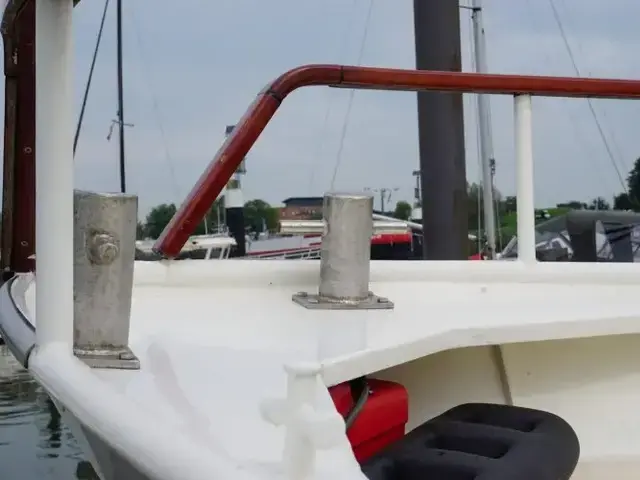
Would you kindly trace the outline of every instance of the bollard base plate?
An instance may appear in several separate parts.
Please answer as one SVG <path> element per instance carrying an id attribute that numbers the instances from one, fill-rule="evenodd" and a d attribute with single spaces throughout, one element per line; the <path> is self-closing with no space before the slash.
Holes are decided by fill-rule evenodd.
<path id="1" fill-rule="evenodd" d="M 133 353 L 130 348 L 126 347 L 108 348 L 84 348 L 74 347 L 74 355 L 79 359 L 92 368 L 104 369 L 140 370 L 140 361 Z"/>
<path id="2" fill-rule="evenodd" d="M 370 292 L 367 298 L 357 301 L 347 301 L 336 299 L 337 300 L 328 299 L 317 294 L 312 294 L 305 292 L 298 292 L 292 296 L 292 301 L 308 309 L 319 310 L 354 310 L 393 309 L 395 304 L 387 298 L 378 296 Z"/>

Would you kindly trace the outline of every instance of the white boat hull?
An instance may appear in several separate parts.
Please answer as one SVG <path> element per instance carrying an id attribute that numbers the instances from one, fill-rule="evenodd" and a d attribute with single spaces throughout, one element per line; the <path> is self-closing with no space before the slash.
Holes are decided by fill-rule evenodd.
<path id="1" fill-rule="evenodd" d="M 72 432 L 74 437 L 82 446 L 85 456 L 90 459 L 91 464 L 101 480 L 116 480 L 120 479 L 133 480 L 154 480 L 154 478 L 144 473 L 132 462 L 98 434 L 92 431 L 87 426 L 82 426 L 78 419 L 58 402 L 54 401 L 55 406 L 61 414 L 64 422 L 69 427 Z"/>
<path id="2" fill-rule="evenodd" d="M 640 326 L 640 306 L 636 302 L 637 283 L 632 264 L 540 264 L 525 268 L 517 262 L 452 262 L 429 264 L 418 262 L 373 262 L 371 288 L 395 301 L 395 311 L 370 313 L 351 320 L 342 313 L 322 320 L 291 303 L 290 295 L 301 289 L 310 290 L 318 268 L 311 262 L 268 262 L 230 261 L 213 271 L 197 261 L 183 261 L 169 266 L 152 263 L 136 266 L 130 345 L 143 365 L 139 372 L 91 369 L 73 356 L 66 345 L 52 345 L 29 353 L 28 369 L 55 400 L 70 427 L 84 442 L 106 480 L 129 468 L 150 480 L 183 480 L 211 478 L 214 470 L 225 478 L 278 479 L 282 471 L 285 432 L 261 418 L 264 399 L 287 396 L 287 378 L 282 364 L 320 361 L 321 385 L 333 385 L 364 374 L 397 382 L 409 389 L 409 430 L 453 406 L 469 402 L 510 403 L 551 412 L 567 420 L 578 434 L 582 457 L 573 478 L 583 480 L 610 478 L 634 480 L 640 467 Z M 345 437 L 320 456 L 317 478 L 362 479 Z M 34 284 L 12 292 L 16 304 L 24 304 L 24 314 L 35 324 Z M 318 410 L 336 413 L 324 386 L 315 405 Z M 215 317 L 202 314 L 213 301 L 217 305 Z M 264 312 L 276 309 L 282 314 L 265 321 Z M 252 293 L 251 303 L 240 300 L 246 291 Z M 450 283 L 453 278 L 465 278 L 465 282 Z M 416 313 L 431 311 L 429 319 Z"/>
<path id="3" fill-rule="evenodd" d="M 35 131 L 36 171 L 35 193 L 38 313 L 35 308 L 36 277 L 25 275 L 0 288 L 0 326 L 10 348 L 55 402 L 105 479 L 124 477 L 157 480 L 365 480 L 327 387 L 367 376 L 389 378 L 407 387 L 410 396 L 409 430 L 462 403 L 487 402 L 537 408 L 563 417 L 537 412 L 570 432 L 570 455 L 562 459 L 562 480 L 578 461 L 574 429 L 581 445 L 581 460 L 573 478 L 637 478 L 640 455 L 640 313 L 638 269 L 634 264 L 537 264 L 533 172 L 532 95 L 637 98 L 639 85 L 628 81 L 436 73 L 333 65 L 309 65 L 288 71 L 263 90 L 225 142 L 160 239 L 159 250 L 173 257 L 197 222 L 260 135 L 286 96 L 299 87 L 317 85 L 383 89 L 464 91 L 513 95 L 518 229 L 518 262 L 375 262 L 370 266 L 357 261 L 369 240 L 370 197 L 335 194 L 327 197 L 327 220 L 321 285 L 328 287 L 318 299 L 318 262 L 219 262 L 215 269 L 203 262 L 149 262 L 137 266 L 131 297 L 133 245 L 137 216 L 135 197 L 104 195 L 100 204 L 89 191 L 73 198 L 73 30 L 71 1 L 37 0 L 34 35 L 25 38 L 36 42 Z M 503 428 L 518 438 L 536 438 L 539 457 L 517 458 L 523 480 L 543 465 L 550 435 L 478 421 L 476 430 Z M 473 455 L 487 464 L 490 457 L 456 449 L 451 456 Z M 456 419 L 467 428 L 474 419 Z M 5 27 L 14 25 L 5 14 Z"/>
<path id="4" fill-rule="evenodd" d="M 638 373 L 633 371 L 633 364 L 640 355 L 640 335 L 639 335 L 500 346 L 505 350 L 510 381 L 508 385 L 516 404 L 553 412 L 568 420 L 576 429 L 581 440 L 582 459 L 572 478 L 576 480 L 601 480 L 612 478 L 619 480 L 635 480 L 640 470 L 640 455 L 637 439 L 640 416 L 634 413 L 640 396 Z M 410 390 L 411 404 L 409 429 L 440 413 L 451 405 L 463 403 L 471 397 L 474 401 L 506 403 L 492 347 L 474 347 L 444 352 L 381 372 L 375 377 L 401 382 Z M 59 407 L 65 421 L 90 457 L 102 480 L 164 480 L 144 474 L 126 457 L 107 441 L 81 424 L 68 410 Z M 614 360 L 610 362 L 599 362 L 600 356 L 594 355 L 601 347 L 613 355 Z M 578 372 L 590 371 L 590 378 L 578 381 Z M 544 355 L 549 361 L 537 367 L 539 355 Z M 428 385 L 439 385 L 436 391 L 429 389 Z M 621 358 L 626 356 L 632 360 L 629 364 Z"/>

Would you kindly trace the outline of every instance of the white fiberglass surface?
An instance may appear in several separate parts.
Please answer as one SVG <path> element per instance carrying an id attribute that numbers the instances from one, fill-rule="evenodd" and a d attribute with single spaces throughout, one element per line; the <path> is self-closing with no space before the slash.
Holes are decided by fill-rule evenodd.
<path id="1" fill-rule="evenodd" d="M 242 363 L 250 360 L 264 365 L 267 360 L 258 358 L 258 354 L 279 354 L 272 367 L 280 372 L 282 363 L 300 360 L 321 362 L 324 366 L 326 382 L 335 383 L 440 351 L 466 346 L 639 332 L 640 305 L 635 294 L 637 285 L 531 283 L 493 280 L 485 282 L 473 281 L 405 281 L 375 282 L 371 287 L 374 292 L 395 301 L 394 310 L 346 311 L 328 311 L 307 310 L 292 302 L 291 295 L 300 290 L 313 292 L 318 288 L 314 284 L 285 285 L 272 282 L 260 287 L 245 283 L 243 288 L 228 277 L 224 283 L 194 285 L 190 287 L 151 285 L 137 287 L 133 307 L 132 342 L 148 342 L 151 337 L 207 350 L 209 359 L 215 358 L 217 348 L 226 355 L 225 364 L 231 368 L 233 355 Z M 257 275 L 256 265 L 251 265 Z"/>
<path id="2" fill-rule="evenodd" d="M 292 302 L 291 295 L 299 291 L 317 292 L 319 265 L 314 263 L 279 261 L 266 262 L 233 260 L 212 264 L 186 260 L 174 263 L 137 262 L 132 309 L 131 342 L 170 338 L 174 341 L 207 348 L 218 347 L 243 351 L 292 352 L 292 359 L 315 360 L 330 364 L 362 351 L 375 351 L 410 345 L 421 340 L 447 334 L 451 339 L 443 349 L 492 340 L 519 341 L 612 333 L 616 328 L 627 329 L 627 320 L 640 316 L 640 305 L 636 293 L 640 279 L 633 264 L 536 264 L 531 270 L 515 262 L 435 262 L 373 262 L 371 290 L 395 302 L 394 310 L 337 311 L 307 310 Z"/>
<path id="3" fill-rule="evenodd" d="M 240 462 L 280 462 L 284 438 L 283 430 L 263 421 L 260 415 L 260 403 L 268 397 L 285 398 L 287 377 L 283 365 L 304 361 L 321 363 L 325 383 L 332 384 L 441 351 L 466 346 L 640 332 L 637 267 L 632 264 L 539 264 L 529 268 L 516 262 L 438 262 L 426 265 L 421 262 L 373 262 L 371 290 L 395 302 L 394 310 L 346 311 L 309 311 L 292 302 L 290 296 L 300 290 L 316 292 L 319 266 L 311 262 L 257 261 L 200 262 L 187 260 L 175 263 L 143 262 L 137 263 L 131 321 L 131 347 L 143 365 L 140 371 L 91 370 L 92 375 L 117 395 L 200 444 L 214 450 L 219 448 Z M 333 409 L 324 389 L 316 408 Z"/>

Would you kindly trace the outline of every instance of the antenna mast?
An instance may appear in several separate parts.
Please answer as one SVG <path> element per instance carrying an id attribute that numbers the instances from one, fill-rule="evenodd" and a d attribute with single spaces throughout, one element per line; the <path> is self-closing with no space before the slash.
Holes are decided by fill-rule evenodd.
<path id="1" fill-rule="evenodd" d="M 120 185 L 121 193 L 126 193 L 126 184 L 125 161 L 124 113 L 123 109 L 124 105 L 123 92 L 123 54 L 122 49 L 123 45 L 122 20 L 122 0 L 117 0 L 117 76 L 118 98 L 118 104 L 117 121 L 119 128 L 119 154 L 120 176 Z"/>

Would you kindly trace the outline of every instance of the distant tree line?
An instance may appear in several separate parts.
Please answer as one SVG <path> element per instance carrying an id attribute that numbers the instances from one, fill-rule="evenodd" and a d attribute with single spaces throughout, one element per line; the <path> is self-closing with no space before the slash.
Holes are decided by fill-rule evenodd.
<path id="1" fill-rule="evenodd" d="M 625 191 L 614 196 L 612 204 L 603 197 L 596 197 L 587 202 L 577 201 L 575 200 L 557 204 L 556 208 L 572 210 L 578 209 L 599 210 L 627 210 L 636 212 L 640 212 L 640 158 L 638 158 L 627 176 L 625 184 Z M 510 200 L 512 211 L 516 212 L 516 202 L 515 197 L 506 197 Z"/>
<path id="2" fill-rule="evenodd" d="M 613 203 L 614 209 L 621 210 L 631 210 L 636 212 L 640 212 L 640 157 L 634 163 L 633 167 L 626 178 L 626 191 L 620 193 L 614 197 Z"/>
<path id="3" fill-rule="evenodd" d="M 607 200 L 602 197 L 598 197 L 593 199 L 587 203 L 579 202 L 575 201 L 559 204 L 558 207 L 567 207 L 573 209 L 608 210 L 612 208 L 616 210 L 624 210 L 640 212 L 640 158 L 637 158 L 626 179 L 625 191 L 618 194 L 613 197 L 613 206 Z"/>
<path id="4" fill-rule="evenodd" d="M 575 209 L 606 210 L 610 209 L 640 211 L 640 158 L 638 158 L 626 179 L 626 190 L 614 196 L 613 205 L 603 197 L 596 197 L 587 202 L 574 200 L 560 203 L 554 208 L 537 211 L 536 218 L 540 220 Z M 252 231 L 274 231 L 278 230 L 279 209 L 260 199 L 254 199 L 245 203 L 244 208 L 245 226 Z M 515 234 L 516 226 L 517 200 L 516 196 L 503 196 L 500 191 L 494 188 L 494 196 L 497 218 L 497 227 L 500 231 L 499 238 L 506 242 Z M 138 238 L 157 238 L 176 212 L 176 204 L 160 204 L 151 209 L 144 221 L 138 222 L 137 229 Z M 483 187 L 476 183 L 467 184 L 467 205 L 469 230 L 473 232 L 481 231 L 484 222 Z M 219 199 L 214 204 L 196 230 L 195 234 L 202 234 L 215 231 L 225 224 L 225 212 L 223 199 Z M 397 202 L 391 215 L 401 220 L 409 220 L 413 209 L 410 203 L 402 200 Z M 313 219 L 319 219 L 322 215 L 318 215 Z"/>
<path id="5" fill-rule="evenodd" d="M 273 232 L 278 230 L 279 214 L 279 208 L 271 206 L 268 202 L 260 199 L 254 199 L 244 203 L 244 210 L 245 226 L 248 231 L 260 232 L 265 230 Z M 172 203 L 156 205 L 148 213 L 144 221 L 139 221 L 137 227 L 137 239 L 158 238 L 161 233 L 177 210 L 176 205 Z M 224 199 L 219 199 L 214 204 L 193 234 L 202 234 L 214 232 L 225 225 L 225 216 Z M 407 220 L 411 217 L 412 207 L 408 202 L 400 201 L 396 204 L 394 212 L 390 214 L 398 219 Z M 314 221 L 322 218 L 321 213 L 311 217 Z"/>
<path id="6" fill-rule="evenodd" d="M 496 227 L 498 231 L 497 240 L 497 249 L 501 250 L 517 231 L 517 196 L 504 196 L 495 188 L 494 195 L 496 219 Z M 611 204 L 604 197 L 596 197 L 587 202 L 574 200 L 559 203 L 554 207 L 542 209 L 536 209 L 535 214 L 536 222 L 544 221 L 551 217 L 564 214 L 571 210 L 587 209 L 592 210 L 611 210 Z M 480 232 L 480 237 L 485 237 L 484 226 L 484 206 L 482 198 L 483 194 L 483 186 L 472 182 L 467 189 L 469 228 L 470 232 Z M 613 208 L 622 208 L 618 205 Z"/>
<path id="7" fill-rule="evenodd" d="M 267 230 L 272 231 L 278 229 L 279 209 L 260 199 L 249 200 L 244 205 L 245 226 L 250 230 L 257 231 Z M 147 215 L 144 221 L 138 222 L 137 229 L 137 235 L 138 239 L 150 238 L 154 239 L 158 237 L 178 209 L 174 203 L 154 206 Z M 223 199 L 218 199 L 195 230 L 194 234 L 202 234 L 215 232 L 225 225 L 225 211 Z"/>

